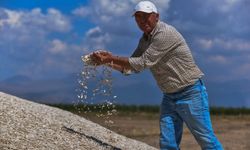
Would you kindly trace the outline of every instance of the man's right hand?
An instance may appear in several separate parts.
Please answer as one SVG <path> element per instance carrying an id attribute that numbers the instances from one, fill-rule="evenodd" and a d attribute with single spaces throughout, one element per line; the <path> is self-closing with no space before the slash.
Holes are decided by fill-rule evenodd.
<path id="1" fill-rule="evenodd" d="M 102 65 L 110 62 L 112 58 L 112 54 L 110 52 L 104 51 L 98 51 L 94 52 L 91 56 L 91 58 L 95 63 L 96 61 L 97 65 Z"/>

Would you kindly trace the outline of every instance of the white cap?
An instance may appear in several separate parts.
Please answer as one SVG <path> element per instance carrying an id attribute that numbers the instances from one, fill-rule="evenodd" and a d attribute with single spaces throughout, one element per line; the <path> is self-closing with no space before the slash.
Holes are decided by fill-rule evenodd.
<path id="1" fill-rule="evenodd" d="M 151 12 L 157 13 L 157 8 L 156 7 L 152 2 L 148 1 L 141 1 L 135 6 L 134 10 L 134 14 L 138 11 L 144 12 L 147 13 L 153 13 Z"/>

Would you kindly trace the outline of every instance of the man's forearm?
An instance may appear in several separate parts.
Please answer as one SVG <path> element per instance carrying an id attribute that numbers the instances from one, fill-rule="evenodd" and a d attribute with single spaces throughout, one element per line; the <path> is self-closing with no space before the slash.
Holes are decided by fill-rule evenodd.
<path id="1" fill-rule="evenodd" d="M 110 63 L 106 64 L 106 66 L 108 66 L 115 70 L 120 71 L 118 72 L 123 72 L 124 68 L 121 66 L 116 64 Z"/>
<path id="2" fill-rule="evenodd" d="M 122 68 L 122 70 L 126 69 L 127 70 L 133 70 L 132 66 L 130 65 L 128 57 L 122 57 L 116 56 L 112 56 L 111 58 L 110 56 L 109 63 L 117 66 L 118 66 Z"/>

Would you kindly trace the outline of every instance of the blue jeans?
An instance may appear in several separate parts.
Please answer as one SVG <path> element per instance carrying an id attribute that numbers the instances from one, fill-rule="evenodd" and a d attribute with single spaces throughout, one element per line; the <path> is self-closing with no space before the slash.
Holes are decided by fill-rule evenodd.
<path id="1" fill-rule="evenodd" d="M 176 150 L 180 149 L 179 146 L 181 141 L 183 130 L 183 121 L 186 125 L 195 138 L 196 140 L 203 150 L 220 150 L 224 149 L 216 137 L 212 128 L 209 111 L 208 97 L 207 94 L 206 89 L 201 79 L 200 79 L 193 85 L 185 88 L 179 92 L 168 94 L 164 93 L 163 100 L 161 105 L 160 128 L 160 146 L 161 150 Z"/>

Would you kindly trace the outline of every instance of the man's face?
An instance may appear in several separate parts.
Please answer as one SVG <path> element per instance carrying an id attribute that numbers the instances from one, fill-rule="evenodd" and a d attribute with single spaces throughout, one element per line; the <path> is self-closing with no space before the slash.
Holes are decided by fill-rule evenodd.
<path id="1" fill-rule="evenodd" d="M 159 14 L 153 13 L 137 12 L 135 14 L 135 19 L 138 26 L 145 34 L 148 34 L 153 30 L 157 23 L 159 19 Z"/>

